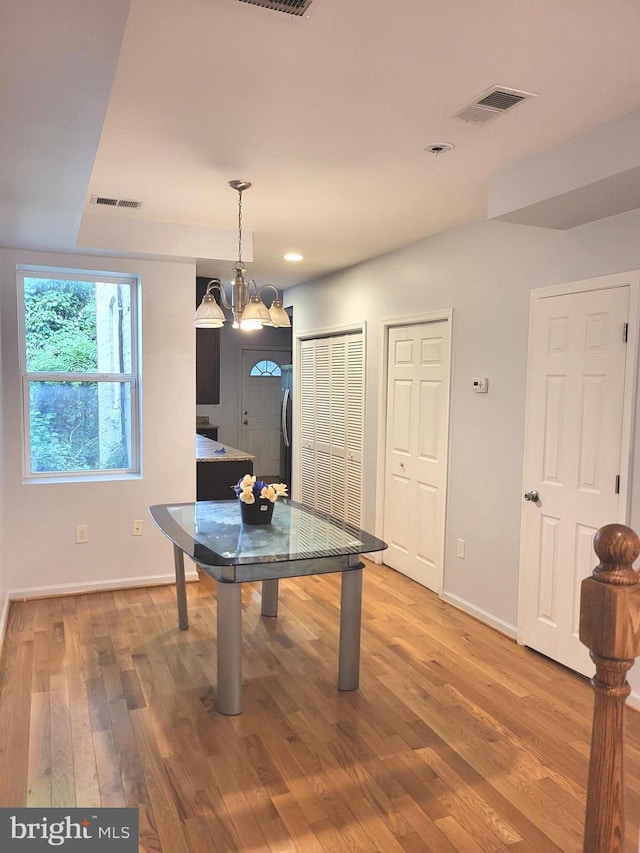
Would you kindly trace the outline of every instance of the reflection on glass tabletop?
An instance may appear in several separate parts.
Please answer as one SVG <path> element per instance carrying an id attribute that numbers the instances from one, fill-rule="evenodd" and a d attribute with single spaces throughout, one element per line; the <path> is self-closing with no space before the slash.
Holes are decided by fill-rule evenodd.
<path id="1" fill-rule="evenodd" d="M 265 525 L 243 525 L 239 500 L 211 501 L 158 505 L 150 507 L 150 513 L 158 526 L 182 551 L 203 565 L 223 566 L 299 560 L 382 551 L 388 546 L 382 540 L 347 523 L 293 501 L 285 499 L 275 502 L 272 523 Z"/>

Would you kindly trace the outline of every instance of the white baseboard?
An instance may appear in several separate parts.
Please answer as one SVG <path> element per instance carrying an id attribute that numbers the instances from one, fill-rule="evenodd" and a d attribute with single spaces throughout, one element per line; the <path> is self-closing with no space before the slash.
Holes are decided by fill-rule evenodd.
<path id="1" fill-rule="evenodd" d="M 629 696 L 627 700 L 627 705 L 635 710 L 640 711 L 640 693 L 632 691 Z"/>
<path id="2" fill-rule="evenodd" d="M 9 595 L 7 594 L 0 610 L 0 658 L 1 656 L 8 623 L 8 619 L 10 603 Z"/>
<path id="3" fill-rule="evenodd" d="M 97 591 L 163 585 L 175 583 L 175 574 L 150 575 L 130 578 L 116 578 L 103 581 L 92 581 L 17 589 L 9 591 L 8 598 L 14 600 L 49 597 L 64 595 L 87 593 Z M 198 581 L 199 577 L 195 567 L 185 568 L 185 577 L 188 582 Z"/>
<path id="4" fill-rule="evenodd" d="M 444 601 L 465 612 L 514 640 L 517 638 L 517 627 L 496 617 L 492 614 L 451 593 L 443 592 L 441 597 Z"/>

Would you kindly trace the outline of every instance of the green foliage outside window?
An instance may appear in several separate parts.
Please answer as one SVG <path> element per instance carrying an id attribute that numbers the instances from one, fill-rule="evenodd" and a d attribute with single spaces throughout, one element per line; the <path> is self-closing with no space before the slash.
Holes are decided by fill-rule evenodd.
<path id="1" fill-rule="evenodd" d="M 92 372 L 97 370 L 96 319 L 96 304 L 95 283 L 77 280 L 59 280 L 26 278 L 24 285 L 26 364 L 28 372 Z"/>

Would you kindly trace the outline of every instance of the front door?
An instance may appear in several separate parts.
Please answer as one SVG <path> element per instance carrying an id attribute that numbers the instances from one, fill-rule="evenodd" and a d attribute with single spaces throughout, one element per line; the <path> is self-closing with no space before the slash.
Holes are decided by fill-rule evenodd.
<path id="1" fill-rule="evenodd" d="M 448 321 L 440 320 L 416 325 L 396 327 L 389 330 L 387 393 L 387 424 L 384 503 L 384 538 L 389 546 L 384 558 L 385 563 L 439 594 L 442 590 L 443 576 L 445 508 L 448 427 L 450 334 Z"/>
<path id="2" fill-rule="evenodd" d="M 253 465 L 254 474 L 259 477 L 278 478 L 280 470 L 281 424 L 281 365 L 290 363 L 291 351 L 271 350 L 243 350 L 241 368 L 242 379 L 241 392 L 241 449 L 256 456 Z"/>
<path id="3" fill-rule="evenodd" d="M 594 672 L 587 651 L 578 639 L 581 580 L 590 575 L 597 561 L 593 549 L 593 536 L 603 524 L 625 520 L 625 499 L 628 459 L 623 457 L 625 422 L 626 361 L 628 356 L 627 335 L 631 286 L 623 285 L 582 290 L 532 299 L 525 441 L 521 554 L 519 641 L 585 675 Z M 596 288 L 597 282 L 584 283 Z"/>

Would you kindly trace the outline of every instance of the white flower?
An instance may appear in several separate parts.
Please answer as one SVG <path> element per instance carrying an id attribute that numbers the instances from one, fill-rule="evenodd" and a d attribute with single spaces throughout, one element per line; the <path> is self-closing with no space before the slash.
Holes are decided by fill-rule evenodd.
<path id="1" fill-rule="evenodd" d="M 261 488 L 260 498 L 267 499 L 274 503 L 277 499 L 278 495 L 272 485 Z"/>
<path id="2" fill-rule="evenodd" d="M 267 500 L 273 503 L 277 502 L 278 497 L 288 497 L 287 485 L 283 483 L 277 483 L 269 484 L 257 479 L 255 475 L 245 474 L 233 488 L 239 500 L 247 504 L 254 504 L 258 499 Z"/>

